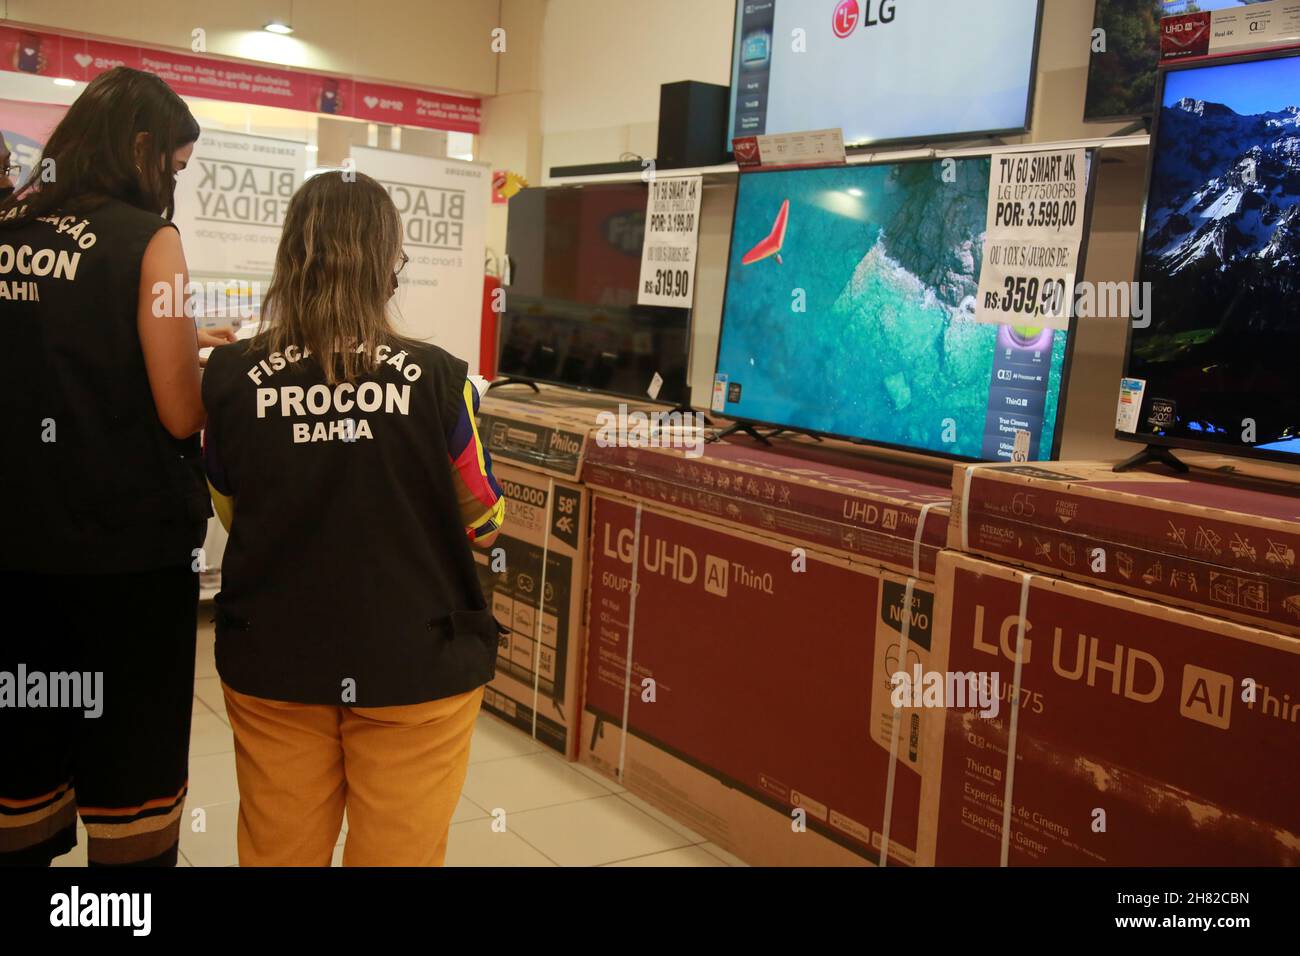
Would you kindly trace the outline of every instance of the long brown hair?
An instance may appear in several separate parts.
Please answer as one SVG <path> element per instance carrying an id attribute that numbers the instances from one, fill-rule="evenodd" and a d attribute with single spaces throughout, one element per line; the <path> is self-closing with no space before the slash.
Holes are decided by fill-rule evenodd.
<path id="1" fill-rule="evenodd" d="M 156 75 L 121 66 L 94 77 L 70 107 L 47 140 L 40 159 L 25 184 L 0 205 L 0 228 L 12 227 L 57 211 L 89 211 L 112 197 L 170 219 L 174 211 L 175 172 L 172 167 L 173 152 L 199 139 L 200 128 L 185 102 Z M 44 182 L 40 173 L 52 159 L 53 178 Z M 142 155 L 137 156 L 137 135 L 143 134 Z M 25 206 L 11 218 L 4 213 Z"/>
<path id="2" fill-rule="evenodd" d="M 289 201 L 271 282 L 264 298 L 257 339 L 271 351 L 282 351 L 292 343 L 311 352 L 323 369 L 328 382 L 350 381 L 377 368 L 376 347 L 401 338 L 392 326 L 388 302 L 395 289 L 394 270 L 402 253 L 402 228 L 399 213 L 385 189 L 371 177 L 355 172 L 332 171 L 310 177 Z"/>

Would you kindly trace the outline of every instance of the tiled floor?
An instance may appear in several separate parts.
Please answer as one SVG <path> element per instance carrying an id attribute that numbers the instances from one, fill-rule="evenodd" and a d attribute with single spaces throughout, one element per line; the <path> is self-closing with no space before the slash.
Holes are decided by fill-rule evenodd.
<path id="1" fill-rule="evenodd" d="M 479 717 L 472 743 L 468 777 L 450 829 L 448 866 L 742 866 L 746 864 L 588 769 L 568 763 L 518 730 L 485 713 Z M 235 836 L 238 796 L 234 767 L 233 740 L 214 663 L 212 626 L 200 625 L 190 755 L 190 795 L 186 807 L 187 819 L 196 807 L 205 810 L 206 832 L 194 833 L 188 825 L 181 828 L 181 866 L 229 866 L 237 864 Z M 85 864 L 84 830 L 76 850 L 55 862 L 62 867 Z M 494 809 L 505 809 L 506 831 L 492 829 Z M 340 865 L 347 822 L 334 853 L 334 865 Z"/>

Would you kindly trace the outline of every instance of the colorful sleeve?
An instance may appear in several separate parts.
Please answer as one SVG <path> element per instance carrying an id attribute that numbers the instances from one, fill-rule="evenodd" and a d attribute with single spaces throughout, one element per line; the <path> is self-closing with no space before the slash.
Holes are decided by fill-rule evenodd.
<path id="1" fill-rule="evenodd" d="M 500 528 L 504 521 L 505 501 L 503 494 L 492 472 L 492 462 L 489 454 L 480 441 L 476 421 L 479 404 L 479 396 L 472 382 L 467 379 L 463 385 L 461 399 L 456 406 L 456 418 L 447 436 L 454 482 L 457 488 L 459 507 L 468 538 L 472 541 L 488 536 Z"/>

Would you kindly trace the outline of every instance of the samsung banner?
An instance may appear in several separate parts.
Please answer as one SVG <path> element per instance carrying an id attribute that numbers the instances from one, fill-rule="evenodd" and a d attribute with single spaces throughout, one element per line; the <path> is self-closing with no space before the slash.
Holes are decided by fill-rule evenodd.
<path id="1" fill-rule="evenodd" d="M 351 154 L 357 170 L 378 180 L 388 191 L 402 218 L 408 264 L 399 276 L 400 288 L 397 301 L 400 317 L 399 328 L 404 334 L 434 343 L 467 362 L 471 372 L 478 372 L 484 271 L 486 214 L 490 199 L 491 171 L 487 165 L 451 160 L 444 160 L 355 146 Z"/>
<path id="2" fill-rule="evenodd" d="M 289 199 L 303 181 L 306 164 L 306 143 L 206 129 L 199 138 L 187 168 L 177 176 L 175 222 L 180 230 L 191 277 L 269 281 Z"/>

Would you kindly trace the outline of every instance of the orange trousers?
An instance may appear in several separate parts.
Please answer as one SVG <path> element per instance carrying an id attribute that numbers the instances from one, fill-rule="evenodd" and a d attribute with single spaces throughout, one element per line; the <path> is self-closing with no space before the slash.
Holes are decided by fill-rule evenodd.
<path id="1" fill-rule="evenodd" d="M 238 855 L 241 866 L 330 866 L 346 808 L 348 827 L 343 860 L 344 866 L 441 866 L 445 858 L 449 826 L 466 777 L 471 739 L 484 689 L 416 705 L 371 708 L 287 703 L 248 696 L 223 685 L 234 741 L 239 792 Z"/>

